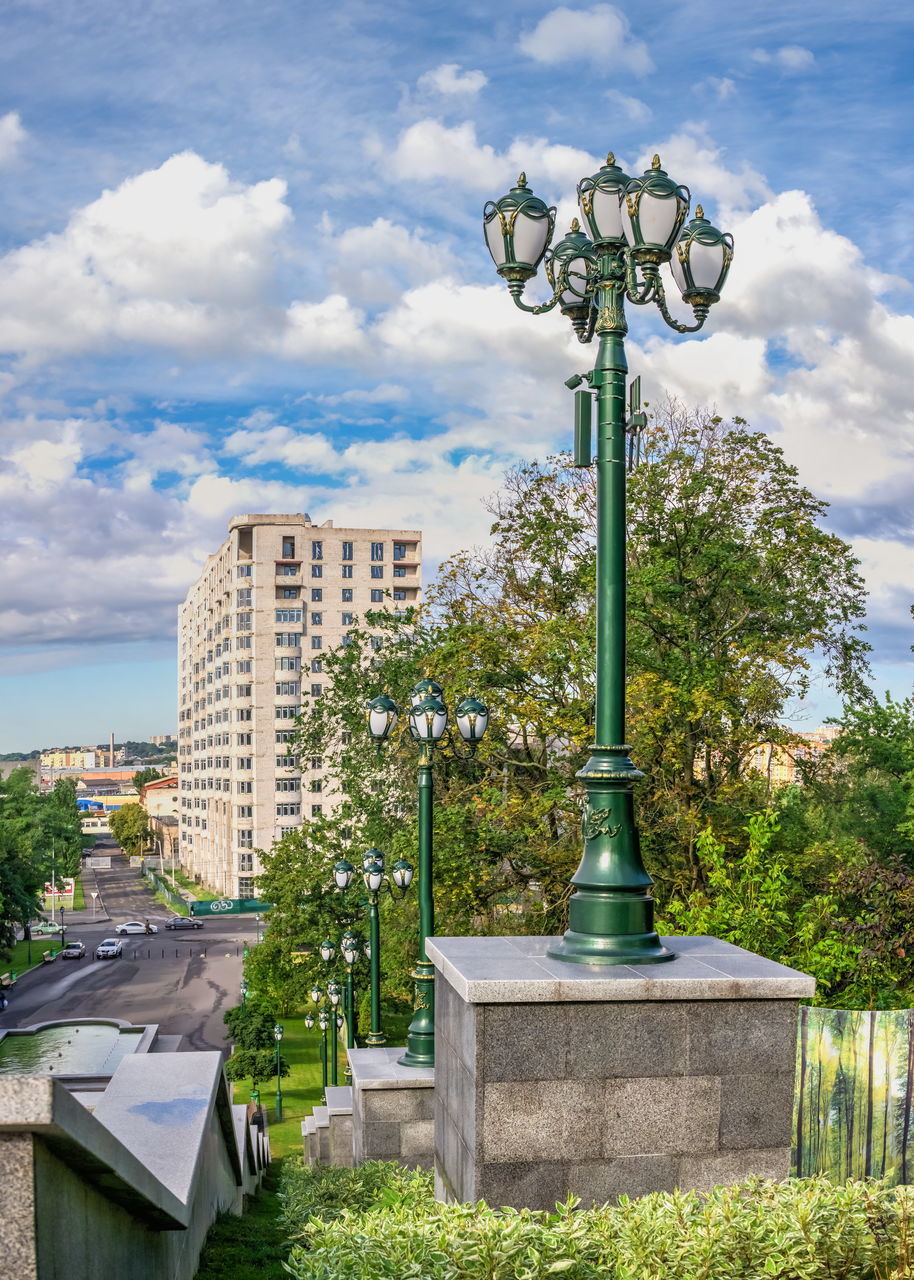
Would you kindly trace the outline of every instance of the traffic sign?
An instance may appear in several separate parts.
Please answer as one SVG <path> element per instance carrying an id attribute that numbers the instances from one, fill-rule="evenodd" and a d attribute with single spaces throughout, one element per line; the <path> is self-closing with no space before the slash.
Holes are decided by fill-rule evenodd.
<path id="1" fill-rule="evenodd" d="M 262 911 L 268 910 L 270 905 L 257 899 L 245 899 L 223 898 L 205 901 L 196 900 L 190 903 L 190 911 L 192 916 L 253 914 Z"/>

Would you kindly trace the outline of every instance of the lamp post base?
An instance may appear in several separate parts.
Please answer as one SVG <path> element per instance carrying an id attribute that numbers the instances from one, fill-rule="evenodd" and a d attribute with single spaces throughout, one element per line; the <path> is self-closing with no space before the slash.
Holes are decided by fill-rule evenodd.
<path id="1" fill-rule="evenodd" d="M 547 956 L 566 962 L 594 965 L 639 965 L 660 963 L 675 960 L 675 953 L 663 945 L 657 933 L 652 931 L 636 935 L 596 936 L 568 930 L 562 938 L 548 949 Z"/>
<path id="2" fill-rule="evenodd" d="M 411 974 L 415 984 L 414 1008 L 415 1012 L 408 1031 L 406 1052 L 397 1060 L 399 1064 L 407 1067 L 428 1068 L 434 1067 L 435 1040 L 434 1035 L 434 968 L 429 961 L 420 961 Z"/>
<path id="3" fill-rule="evenodd" d="M 369 1032 L 365 1042 L 367 1047 L 379 1047 L 386 1044 L 386 1037 L 380 1033 Z"/>

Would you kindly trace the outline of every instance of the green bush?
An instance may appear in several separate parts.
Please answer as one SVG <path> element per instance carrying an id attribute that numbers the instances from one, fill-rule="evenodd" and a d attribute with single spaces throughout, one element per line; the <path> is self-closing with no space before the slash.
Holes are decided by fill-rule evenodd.
<path id="1" fill-rule="evenodd" d="M 909 1280 L 914 1274 L 914 1189 L 859 1182 L 836 1185 L 819 1178 L 774 1183 L 756 1179 L 703 1194 L 692 1192 L 660 1193 L 584 1211 L 572 1199 L 552 1213 L 435 1203 L 427 1175 L 376 1163 L 354 1170 L 290 1168 L 281 1192 L 286 1220 L 293 1243 L 287 1267 L 296 1280 L 535 1280 L 552 1275 L 567 1280 Z"/>

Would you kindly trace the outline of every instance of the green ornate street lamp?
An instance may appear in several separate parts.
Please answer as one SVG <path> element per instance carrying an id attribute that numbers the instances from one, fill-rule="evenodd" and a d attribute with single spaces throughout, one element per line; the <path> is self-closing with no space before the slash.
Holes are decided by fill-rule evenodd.
<path id="1" fill-rule="evenodd" d="M 669 178 L 656 155 L 650 168 L 639 179 L 626 176 L 610 153 L 603 168 L 577 185 L 584 232 L 575 219 L 569 234 L 548 253 L 556 213 L 530 192 L 523 174 L 509 195 L 484 207 L 485 241 L 517 307 L 536 315 L 559 306 L 582 343 L 600 338 L 594 369 L 567 382 L 576 391 L 575 466 L 590 466 L 593 461 L 590 439 L 592 406 L 596 399 L 597 553 L 595 742 L 590 758 L 578 774 L 587 792 L 583 815 L 583 857 L 573 879 L 568 931 L 548 952 L 554 958 L 588 964 L 656 963 L 674 958 L 654 931 L 652 881 L 643 865 L 634 813 L 633 784 L 642 775 L 631 762 L 625 740 L 626 568 L 626 435 L 640 424 L 626 417 L 625 300 L 639 307 L 653 301 L 668 325 L 679 333 L 698 331 L 720 294 L 732 260 L 733 238 L 711 227 L 700 206 L 686 227 L 690 193 Z M 668 311 L 660 267 L 669 262 L 676 282 L 695 317 L 694 325 L 679 323 Z M 524 287 L 544 259 L 553 297 L 540 306 L 522 302 Z"/>
<path id="2" fill-rule="evenodd" d="M 246 1001 L 249 990 L 249 986 L 246 979 L 242 978 L 239 986 L 242 1002 L 243 1005 Z"/>
<path id="3" fill-rule="evenodd" d="M 276 1074 L 277 1080 L 275 1106 L 275 1118 L 277 1123 L 281 1122 L 283 1117 L 283 1105 L 281 1085 L 281 1065 L 280 1046 L 284 1033 L 284 1029 L 281 1024 L 275 1023 L 273 1030 L 273 1034 L 276 1045 Z"/>
<path id="4" fill-rule="evenodd" d="M 369 940 L 365 945 L 365 954 L 369 961 L 370 971 L 370 1030 L 366 1041 L 369 1046 L 381 1046 L 386 1041 L 381 1024 L 381 956 L 379 906 L 379 895 L 384 887 L 394 897 L 394 891 L 390 886 L 391 880 L 399 891 L 401 897 L 405 895 L 413 879 L 413 867 L 406 859 L 398 859 L 389 873 L 385 872 L 384 854 L 374 848 L 367 851 L 363 859 L 363 881 L 368 894 Z"/>
<path id="5" fill-rule="evenodd" d="M 418 749 L 418 864 L 419 942 L 417 964 L 410 976 L 414 979 L 414 1014 L 408 1032 L 406 1053 L 397 1061 L 409 1067 L 434 1067 L 434 971 L 426 952 L 426 939 L 434 934 L 433 863 L 433 779 L 432 766 L 435 750 L 446 735 L 456 755 L 456 741 L 448 730 L 448 708 L 442 700 L 442 686 L 427 676 L 418 682 L 411 691 L 408 718 L 411 739 Z M 487 729 L 489 711 L 478 699 L 467 697 L 456 707 L 454 717 L 460 738 L 468 747 L 467 755 L 472 755 Z M 368 729 L 380 748 L 389 737 L 397 721 L 399 709 L 388 695 L 383 694 L 369 702 L 367 709 Z M 530 221 L 534 214 L 515 209 L 516 220 Z M 526 240 L 520 250 L 526 252 Z"/>
<path id="6" fill-rule="evenodd" d="M 330 1026 L 330 1015 L 327 1010 L 321 1008 L 318 1018 L 318 1022 L 322 1035 L 321 1054 L 322 1076 L 322 1086 L 325 1091 L 328 1086 L 328 1030 Z"/>
<path id="7" fill-rule="evenodd" d="M 332 1034 L 330 1040 L 330 1074 L 334 1088 L 339 1084 L 338 1075 L 338 1032 L 340 1023 L 338 1019 L 337 1010 L 342 997 L 342 987 L 336 979 L 332 979 L 327 985 L 327 996 L 331 1006 L 330 1014 L 332 1023 Z"/>

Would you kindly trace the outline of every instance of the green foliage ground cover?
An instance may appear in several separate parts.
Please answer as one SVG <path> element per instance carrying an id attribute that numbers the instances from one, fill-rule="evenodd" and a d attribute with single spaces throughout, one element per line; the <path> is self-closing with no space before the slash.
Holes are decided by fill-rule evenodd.
<path id="1" fill-rule="evenodd" d="M 247 1201 L 243 1215 L 221 1214 L 207 1235 L 195 1280 L 287 1280 L 288 1274 L 283 1264 L 288 1252 L 287 1238 L 276 1188 L 282 1166 L 279 1160 L 267 1168 L 261 1190 Z"/>
<path id="2" fill-rule="evenodd" d="M 704 1194 L 689 1192 L 660 1193 L 583 1211 L 572 1200 L 550 1213 L 491 1208 L 482 1203 L 446 1205 L 434 1201 L 430 1175 L 371 1163 L 355 1170 L 308 1168 L 299 1160 L 286 1161 L 279 1190 L 286 1231 L 292 1242 L 287 1267 L 296 1280 L 537 1280 L 554 1275 L 570 1280 L 909 1280 L 914 1270 L 914 1190 L 906 1187 L 888 1190 L 874 1183 L 851 1182 L 837 1186 L 822 1178 L 773 1183 L 755 1179 Z"/>

